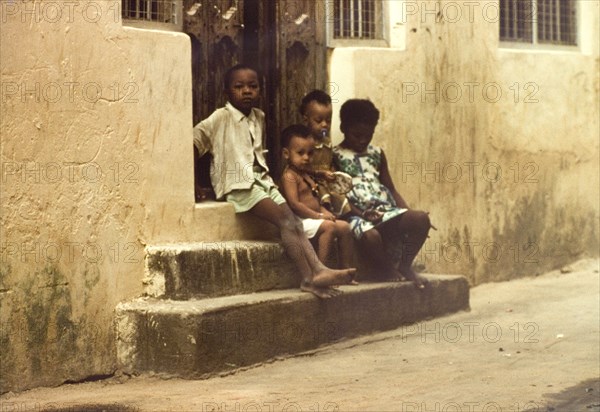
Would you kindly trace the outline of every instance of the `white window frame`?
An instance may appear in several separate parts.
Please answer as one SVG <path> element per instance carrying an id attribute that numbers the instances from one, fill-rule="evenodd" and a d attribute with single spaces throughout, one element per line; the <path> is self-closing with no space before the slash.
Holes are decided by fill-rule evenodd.
<path id="1" fill-rule="evenodd" d="M 175 20 L 175 23 L 170 23 L 151 20 L 151 16 L 141 16 L 138 18 L 130 18 L 125 15 L 125 8 L 123 8 L 123 1 L 130 1 L 128 0 L 120 0 L 120 4 L 122 8 L 121 12 L 123 25 L 131 27 L 150 29 L 154 29 L 170 31 L 183 31 L 183 0 L 169 0 L 172 4 L 172 9 L 174 12 L 171 17 Z M 156 0 L 133 0 L 138 4 L 147 3 L 146 11 L 151 10 L 151 3 Z"/>
<path id="2" fill-rule="evenodd" d="M 325 0 L 326 24 L 327 46 L 331 48 L 340 47 L 390 47 L 389 18 L 389 6 L 387 0 L 380 0 L 381 25 L 382 23 L 381 32 L 382 38 L 380 39 L 343 38 L 334 38 L 335 21 L 337 17 L 334 12 L 334 3 L 342 0 Z"/>
<path id="3" fill-rule="evenodd" d="M 539 17 L 538 13 L 539 9 L 538 4 L 538 0 L 516 0 L 519 1 L 531 1 L 532 9 L 530 20 L 532 33 L 532 37 L 531 41 L 521 42 L 520 41 L 504 40 L 499 37 L 500 46 L 504 48 L 523 49 L 545 49 L 574 51 L 579 50 L 581 42 L 581 29 L 582 21 L 580 0 L 576 0 L 574 3 L 576 8 L 575 13 L 575 32 L 576 36 L 574 45 L 556 44 L 548 42 L 540 42 L 538 39 L 538 23 Z M 501 19 L 499 19 L 498 34 L 500 37 L 501 24 Z"/>

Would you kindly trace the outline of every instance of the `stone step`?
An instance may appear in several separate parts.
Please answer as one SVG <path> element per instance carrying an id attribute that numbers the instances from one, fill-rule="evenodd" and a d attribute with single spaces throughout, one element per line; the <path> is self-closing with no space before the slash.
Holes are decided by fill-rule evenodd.
<path id="1" fill-rule="evenodd" d="M 287 256 L 283 248 L 277 241 L 220 241 L 218 242 L 203 242 L 146 246 L 146 274 L 144 280 L 146 296 L 180 300 L 245 294 L 276 289 L 298 288 L 301 280 L 292 262 Z M 354 257 L 355 265 L 358 269 L 357 278 L 361 280 L 370 280 L 366 264 L 360 259 L 358 250 Z M 325 262 L 332 265 L 336 262 Z"/>
<path id="2" fill-rule="evenodd" d="M 427 275 L 431 285 L 424 290 L 417 290 L 412 283 L 367 283 L 356 286 L 343 286 L 341 295 L 323 301 L 297 289 L 272 291 L 242 295 L 184 301 L 164 300 L 146 297 L 117 306 L 117 351 L 120 368 L 127 373 L 155 372 L 187 378 L 198 378 L 259 363 L 281 356 L 298 353 L 342 339 L 392 329 L 433 317 L 469 308 L 469 286 L 465 277 L 453 275 Z"/>
<path id="3" fill-rule="evenodd" d="M 292 263 L 279 243 L 262 241 L 222 241 L 150 246 L 146 247 L 146 275 L 144 280 L 146 296 L 180 300 L 252 293 L 275 289 L 297 288 L 300 284 L 300 279 Z"/>

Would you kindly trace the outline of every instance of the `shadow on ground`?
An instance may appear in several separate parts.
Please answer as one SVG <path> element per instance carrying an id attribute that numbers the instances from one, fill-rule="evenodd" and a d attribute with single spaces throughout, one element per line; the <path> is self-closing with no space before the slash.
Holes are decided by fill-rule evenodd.
<path id="1" fill-rule="evenodd" d="M 547 404 L 546 411 L 579 411 L 600 412 L 600 379 L 591 379 L 582 382 L 577 385 L 568 388 L 556 394 L 543 394 Z"/>

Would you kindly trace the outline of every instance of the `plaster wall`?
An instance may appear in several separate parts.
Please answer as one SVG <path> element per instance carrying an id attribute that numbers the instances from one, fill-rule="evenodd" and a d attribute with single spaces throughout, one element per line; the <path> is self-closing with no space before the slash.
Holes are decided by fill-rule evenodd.
<path id="1" fill-rule="evenodd" d="M 50 385 L 113 373 L 116 364 L 113 325 L 114 309 L 119 302 L 141 295 L 145 245 L 180 240 L 198 239 L 194 224 L 192 139 L 191 52 L 189 37 L 180 33 L 123 28 L 120 16 L 120 0 L 67 2 L 1 1 L 0 41 L 2 88 L 1 126 L 2 142 L 0 154 L 2 170 L 1 205 L 0 322 L 0 392 Z"/>
<path id="2" fill-rule="evenodd" d="M 509 49 L 499 42 L 497 10 L 499 1 L 477 2 L 446 1 L 404 2 L 390 16 L 390 26 L 405 26 L 407 44 L 388 48 L 335 48 L 330 55 L 331 82 L 337 84 L 334 108 L 334 142 L 342 141 L 338 116 L 340 106 L 348 97 L 370 98 L 382 113 L 373 143 L 384 148 L 396 185 L 411 207 L 429 211 L 438 231 L 433 231 L 417 259 L 430 273 L 465 273 L 473 284 L 535 274 L 567 263 L 581 256 L 598 254 L 599 168 L 599 68 L 598 51 L 599 3 L 579 1 L 579 47 L 568 49 L 544 47 L 533 49 Z"/>

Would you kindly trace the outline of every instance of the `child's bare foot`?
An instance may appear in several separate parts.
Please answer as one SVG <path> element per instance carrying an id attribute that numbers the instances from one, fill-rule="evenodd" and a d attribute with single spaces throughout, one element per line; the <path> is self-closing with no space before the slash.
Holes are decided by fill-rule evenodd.
<path id="1" fill-rule="evenodd" d="M 422 289 L 424 289 L 429 282 L 426 278 L 415 272 L 411 269 L 410 268 L 403 271 L 402 270 L 402 275 L 408 280 L 413 282 L 417 288 Z"/>
<path id="2" fill-rule="evenodd" d="M 354 268 L 337 270 L 326 268 L 324 268 L 314 275 L 312 281 L 312 285 L 319 287 L 324 287 L 336 285 L 349 284 L 353 279 L 356 273 L 356 269 Z"/>
<path id="3" fill-rule="evenodd" d="M 306 292 L 312 293 L 319 298 L 323 299 L 327 299 L 340 294 L 342 292 L 330 287 L 317 287 L 313 285 L 306 283 L 302 283 L 300 287 L 301 291 Z"/>

